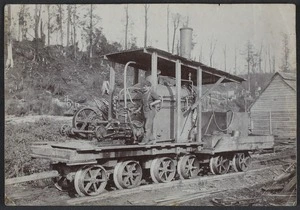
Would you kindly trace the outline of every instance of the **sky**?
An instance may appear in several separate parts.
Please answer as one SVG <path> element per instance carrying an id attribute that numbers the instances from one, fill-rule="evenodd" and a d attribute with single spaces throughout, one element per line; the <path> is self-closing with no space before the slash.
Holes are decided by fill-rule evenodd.
<path id="1" fill-rule="evenodd" d="M 225 66 L 224 50 L 226 45 L 226 71 L 233 73 L 234 66 L 235 50 L 237 57 L 237 69 L 238 73 L 242 73 L 246 71 L 246 62 L 244 52 L 248 41 L 252 42 L 257 51 L 262 47 L 263 60 L 268 48 L 276 59 L 276 67 L 277 71 L 282 62 L 282 34 L 286 33 L 289 39 L 290 57 L 289 62 L 292 69 L 296 69 L 296 45 L 295 22 L 295 6 L 287 4 L 225 4 L 218 5 L 214 4 L 170 4 L 170 18 L 169 22 L 170 26 L 170 44 L 172 41 L 172 33 L 173 31 L 172 18 L 174 14 L 179 13 L 182 17 L 181 28 L 188 16 L 189 21 L 189 27 L 193 28 L 193 41 L 195 45 L 192 51 L 192 58 L 198 61 L 202 48 L 202 63 L 209 65 L 210 43 L 216 43 L 215 52 L 213 56 L 213 67 L 224 70 Z M 125 16 L 125 4 L 120 4 L 98 5 L 95 5 L 95 11 L 101 19 L 98 23 L 96 27 L 102 27 L 104 34 L 109 42 L 119 42 L 124 44 Z M 149 8 L 148 19 L 148 46 L 155 47 L 167 51 L 167 4 L 151 4 Z M 143 47 L 144 39 L 144 4 L 129 4 L 129 19 L 130 25 L 129 32 L 130 36 L 136 37 L 138 47 Z M 19 5 L 12 5 L 12 15 L 16 20 L 19 7 Z M 85 12 L 84 6 L 78 6 L 80 19 Z M 82 42 L 79 34 L 78 41 L 81 42 L 79 47 L 85 47 Z M 34 15 L 34 5 L 31 5 L 30 12 Z M 43 13 L 44 24 L 46 22 L 47 14 Z M 268 62 L 262 64 L 268 70 Z M 176 35 L 177 40 L 179 37 L 179 29 Z M 55 42 L 54 36 L 50 42 Z M 34 34 L 33 31 L 28 33 Z"/>

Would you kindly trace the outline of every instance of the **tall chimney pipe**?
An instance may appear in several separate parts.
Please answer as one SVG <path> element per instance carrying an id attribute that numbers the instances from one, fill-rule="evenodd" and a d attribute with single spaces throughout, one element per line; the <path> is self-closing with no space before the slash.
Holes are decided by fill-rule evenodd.
<path id="1" fill-rule="evenodd" d="M 193 29 L 188 27 L 185 27 L 180 29 L 180 56 L 184 57 L 188 59 L 191 59 L 192 40 L 192 35 Z"/>

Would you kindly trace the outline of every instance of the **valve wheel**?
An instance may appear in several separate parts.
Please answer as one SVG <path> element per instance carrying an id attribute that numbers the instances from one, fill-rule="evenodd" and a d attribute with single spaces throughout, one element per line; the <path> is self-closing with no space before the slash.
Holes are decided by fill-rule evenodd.
<path id="1" fill-rule="evenodd" d="M 133 161 L 129 160 L 131 161 L 120 162 L 115 166 L 113 174 L 113 179 L 115 184 L 118 189 L 128 189 L 136 187 L 140 185 L 142 177 L 142 169 L 140 164 L 136 161 Z"/>
<path id="2" fill-rule="evenodd" d="M 239 153 L 235 154 L 232 160 L 232 165 L 234 169 L 236 172 L 247 171 L 251 165 L 251 158 L 248 152 L 244 153 Z"/>
<path id="3" fill-rule="evenodd" d="M 200 167 L 199 162 L 196 157 L 195 155 L 186 155 L 182 157 L 181 156 L 178 162 L 177 169 L 177 171 L 181 179 L 186 179 L 195 178 L 198 174 L 200 170 Z"/>
<path id="4" fill-rule="evenodd" d="M 84 131 L 91 130 L 91 129 L 96 126 L 92 123 L 97 120 L 95 119 L 99 119 L 101 120 L 103 118 L 101 114 L 98 113 L 95 109 L 88 107 L 83 107 L 76 112 L 73 118 L 73 126 L 76 130 L 80 130 Z M 78 135 L 84 138 L 90 137 L 89 136 L 89 135 L 84 133 L 78 133 Z"/>
<path id="5" fill-rule="evenodd" d="M 86 195 L 91 196 L 98 195 L 102 192 L 103 192 L 107 184 L 107 174 L 105 169 L 100 165 L 95 165 L 91 166 L 87 166 L 80 169 L 76 172 L 74 180 L 74 185 L 75 189 L 79 196 L 84 196 Z"/>
<path id="6" fill-rule="evenodd" d="M 166 157 L 162 157 L 164 158 L 157 158 L 153 160 L 150 167 L 150 171 L 151 179 L 156 183 L 164 183 L 172 181 L 175 176 L 176 172 L 176 165 L 174 160 L 170 158 Z"/>
<path id="7" fill-rule="evenodd" d="M 69 131 L 71 130 L 71 126 L 66 124 L 65 124 L 61 126 L 60 130 L 60 134 L 63 136 L 67 136 Z"/>
<path id="8" fill-rule="evenodd" d="M 214 174 L 226 174 L 228 171 L 230 167 L 230 160 L 224 156 L 222 155 L 218 155 L 220 156 L 212 157 L 211 157 L 209 165 L 210 167 L 210 171 Z"/>

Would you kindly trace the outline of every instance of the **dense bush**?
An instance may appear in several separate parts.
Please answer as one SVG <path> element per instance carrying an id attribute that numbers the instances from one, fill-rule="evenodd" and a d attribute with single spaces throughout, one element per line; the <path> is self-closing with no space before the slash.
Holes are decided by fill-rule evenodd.
<path id="1" fill-rule="evenodd" d="M 8 178 L 17 176 L 21 176 L 30 174 L 34 172 L 38 172 L 42 171 L 49 170 L 49 166 L 48 161 L 41 159 L 31 159 L 30 154 L 30 144 L 34 142 L 48 141 L 55 142 L 65 141 L 69 137 L 62 137 L 59 133 L 59 129 L 64 122 L 55 122 L 47 118 L 43 118 L 33 123 L 5 124 L 5 142 L 4 146 L 5 150 L 5 177 Z"/>

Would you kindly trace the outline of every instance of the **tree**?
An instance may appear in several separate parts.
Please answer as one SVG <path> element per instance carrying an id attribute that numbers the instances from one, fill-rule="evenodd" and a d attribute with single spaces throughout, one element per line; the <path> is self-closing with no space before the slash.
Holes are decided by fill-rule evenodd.
<path id="1" fill-rule="evenodd" d="M 211 39 L 210 46 L 210 51 L 209 56 L 210 66 L 214 65 L 213 64 L 213 56 L 215 51 L 217 40 Z"/>
<path id="2" fill-rule="evenodd" d="M 246 45 L 246 51 L 245 55 L 246 54 L 247 70 L 248 80 L 247 78 L 248 82 L 248 90 L 250 93 L 251 89 L 250 74 L 250 72 L 251 66 L 253 69 L 253 58 L 254 52 L 252 43 L 249 40 Z"/>
<path id="3" fill-rule="evenodd" d="M 62 25 L 63 21 L 63 9 L 61 4 L 57 5 L 58 7 L 57 22 L 59 26 L 60 36 L 60 42 L 63 47 L 63 29 Z"/>
<path id="4" fill-rule="evenodd" d="M 236 48 L 235 46 L 234 55 L 234 74 L 237 75 L 237 57 Z"/>
<path id="5" fill-rule="evenodd" d="M 26 40 L 27 28 L 27 19 L 31 18 L 30 17 L 30 13 L 28 12 L 28 8 L 24 3 L 22 6 L 21 4 L 20 10 L 18 14 L 18 21 L 19 25 L 18 32 L 18 39 L 19 41 Z"/>
<path id="6" fill-rule="evenodd" d="M 226 53 L 227 55 L 226 49 L 226 45 L 225 45 L 223 50 L 224 58 L 224 69 L 225 73 L 227 69 L 226 68 L 226 58 L 227 60 L 226 56 L 227 57 Z"/>
<path id="7" fill-rule="evenodd" d="M 5 67 L 6 69 L 13 68 L 14 64 L 12 52 L 12 29 L 11 27 L 12 23 L 11 6 L 9 5 L 5 5 L 7 6 L 6 25 L 5 29 L 6 35 L 7 46 L 6 48 L 7 54 Z"/>
<path id="8" fill-rule="evenodd" d="M 201 43 L 200 49 L 199 58 L 199 62 L 202 62 L 203 52 L 202 47 L 203 49 L 203 45 Z"/>
<path id="9" fill-rule="evenodd" d="M 262 72 L 262 64 L 261 66 L 262 62 L 262 57 L 263 45 L 262 43 L 259 51 L 257 55 L 258 65 L 258 69 L 261 74 Z"/>
<path id="10" fill-rule="evenodd" d="M 70 40 L 70 31 L 71 17 L 71 6 L 69 5 L 67 5 L 67 10 L 68 14 L 67 19 L 67 47 L 69 46 Z"/>
<path id="11" fill-rule="evenodd" d="M 77 56 L 76 55 L 77 51 L 77 47 L 76 36 L 77 35 L 76 32 L 76 26 L 78 17 L 76 13 L 77 11 L 76 4 L 74 5 L 73 14 L 73 18 L 72 22 L 73 26 L 73 34 L 74 38 L 73 38 L 74 54 L 74 55 L 75 60 Z"/>
<path id="12" fill-rule="evenodd" d="M 125 25 L 125 50 L 127 50 L 128 46 L 127 47 L 128 41 L 128 28 L 129 22 L 128 7 L 128 3 L 125 7 L 125 22 L 126 20 Z"/>
<path id="13" fill-rule="evenodd" d="M 148 31 L 148 12 L 150 5 L 146 4 L 144 6 L 145 13 L 144 17 L 145 21 L 145 25 L 144 38 L 144 46 L 146 49 L 147 45 Z"/>
<path id="14" fill-rule="evenodd" d="M 280 68 L 282 71 L 288 71 L 290 70 L 289 57 L 290 53 L 288 36 L 286 33 L 283 33 L 282 36 L 282 42 L 283 46 L 282 46 L 283 48 L 282 53 L 283 51 L 282 64 Z"/>
<path id="15" fill-rule="evenodd" d="M 51 27 L 51 22 L 50 24 L 51 20 L 50 7 L 52 5 L 48 4 L 47 7 L 47 31 L 48 29 L 47 34 L 47 42 L 48 46 L 50 45 L 50 41 Z"/>
<path id="16" fill-rule="evenodd" d="M 170 52 L 170 48 L 169 37 L 169 13 L 170 13 L 169 9 L 169 5 L 168 3 L 167 10 L 167 48 L 168 52 Z"/>
<path id="17" fill-rule="evenodd" d="M 90 68 L 92 67 L 92 63 L 91 59 L 92 59 L 93 41 L 93 6 L 91 3 L 90 8 L 90 26 L 89 30 L 90 28 L 89 37 L 90 43 L 89 54 Z"/>
<path id="18" fill-rule="evenodd" d="M 79 24 L 82 31 L 81 36 L 82 34 L 82 40 L 83 44 L 87 44 L 88 59 L 89 61 L 90 68 L 92 68 L 92 59 L 94 50 L 93 47 L 95 45 L 95 41 L 93 41 L 97 39 L 97 32 L 99 35 L 100 31 L 102 34 L 102 28 L 98 25 L 96 24 L 99 24 L 101 19 L 94 11 L 96 5 L 91 4 L 87 6 L 82 6 L 80 10 L 84 12 L 83 16 L 80 20 Z"/>
<path id="19" fill-rule="evenodd" d="M 174 52 L 174 48 L 175 42 L 176 32 L 179 26 L 181 18 L 181 15 L 179 13 L 175 13 L 177 14 L 173 15 L 173 21 L 172 19 L 173 23 L 173 33 L 172 48 L 172 55 Z"/>
<path id="20" fill-rule="evenodd" d="M 42 5 L 35 5 L 35 14 L 34 18 L 35 22 L 34 26 L 34 30 L 35 38 L 34 36 L 35 44 L 35 59 L 38 59 L 39 51 L 39 35 L 38 30 L 39 32 L 39 27 L 41 16 L 41 11 Z"/>

